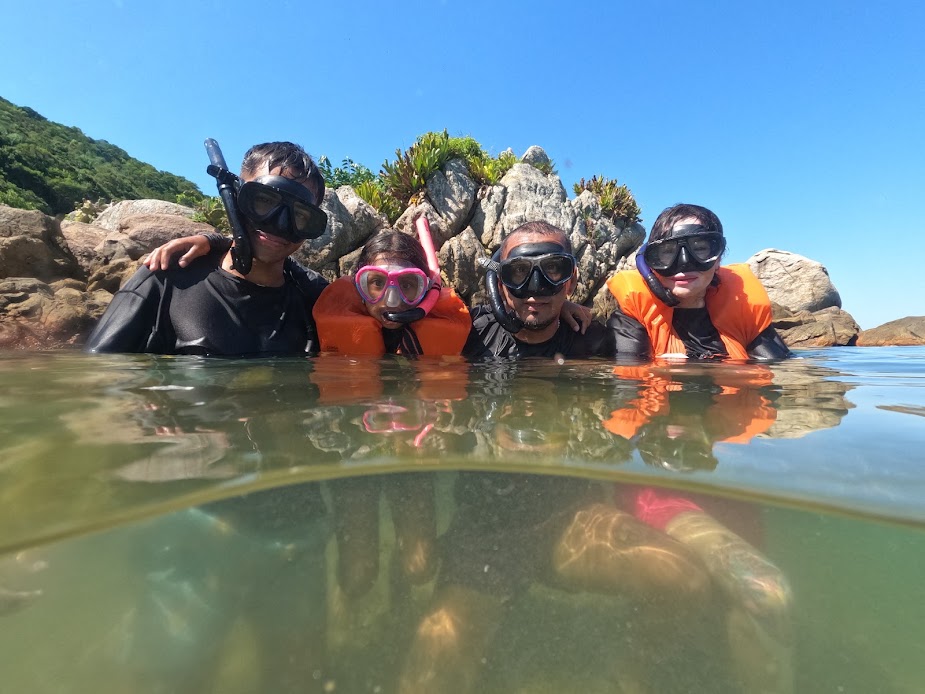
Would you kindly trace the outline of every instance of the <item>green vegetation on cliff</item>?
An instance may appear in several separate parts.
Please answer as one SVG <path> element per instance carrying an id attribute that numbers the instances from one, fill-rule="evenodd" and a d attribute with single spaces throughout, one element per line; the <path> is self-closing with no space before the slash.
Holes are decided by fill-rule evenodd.
<path id="1" fill-rule="evenodd" d="M 51 122 L 30 108 L 21 108 L 0 97 L 0 204 L 26 209 L 35 209 L 53 215 L 69 213 L 79 207 L 84 200 L 159 199 L 175 202 L 180 194 L 190 201 L 199 201 L 204 197 L 194 183 L 184 178 L 160 171 L 131 157 L 123 150 L 103 140 L 92 140 L 79 129 Z"/>

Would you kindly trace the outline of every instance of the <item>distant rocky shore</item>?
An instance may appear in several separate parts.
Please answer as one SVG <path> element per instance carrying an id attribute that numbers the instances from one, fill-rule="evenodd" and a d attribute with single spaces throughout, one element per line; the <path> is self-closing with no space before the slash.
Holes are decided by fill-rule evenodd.
<path id="1" fill-rule="evenodd" d="M 0 349 L 52 349 L 81 346 L 116 290 L 137 269 L 140 258 L 156 246 L 176 237 L 212 230 L 210 226 L 192 221 L 192 209 L 154 199 L 117 202 L 89 224 L 56 219 L 41 213 L 0 206 Z M 470 305 L 483 300 L 477 258 L 493 253 L 505 235 L 524 222 L 543 219 L 569 232 L 578 262 L 581 280 L 573 300 L 592 305 L 597 316 L 607 317 L 614 305 L 604 283 L 611 274 L 630 265 L 646 233 L 640 223 L 625 225 L 603 216 L 599 199 L 589 190 L 570 200 L 559 178 L 526 163 L 517 164 L 494 186 L 477 186 L 462 162 L 453 159 L 428 179 L 427 189 L 399 218 L 393 227 L 411 233 L 413 219 L 422 212 L 428 216 L 446 280 Z M 849 345 L 925 344 L 925 317 L 905 318 L 864 332 L 842 307 L 840 297 L 822 264 L 785 251 L 769 249 L 757 253 L 747 261 L 767 289 L 774 306 L 774 325 L 791 348 Z M 304 244 L 296 259 L 331 279 L 350 271 L 359 248 L 373 234 L 389 225 L 387 219 L 364 201 L 348 186 L 326 191 L 323 207 L 330 217 L 324 236 Z M 532 147 L 522 159 L 534 162 L 547 157 L 539 147 Z"/>

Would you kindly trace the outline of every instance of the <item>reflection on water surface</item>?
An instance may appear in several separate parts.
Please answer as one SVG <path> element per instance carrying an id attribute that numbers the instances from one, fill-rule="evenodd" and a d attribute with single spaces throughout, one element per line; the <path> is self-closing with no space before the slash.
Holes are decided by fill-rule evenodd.
<path id="1" fill-rule="evenodd" d="M 547 691 L 753 691 L 764 684 L 782 692 L 783 670 L 792 666 L 796 691 L 916 692 L 925 642 L 916 558 L 923 549 L 922 475 L 916 456 L 922 441 L 924 350 L 847 349 L 806 353 L 805 358 L 775 365 L 686 364 L 526 363 L 471 367 L 454 361 L 232 360 L 70 354 L 6 355 L 0 358 L 0 542 L 0 609 L 3 669 L 10 691 L 200 691 L 217 681 L 220 691 Z"/>

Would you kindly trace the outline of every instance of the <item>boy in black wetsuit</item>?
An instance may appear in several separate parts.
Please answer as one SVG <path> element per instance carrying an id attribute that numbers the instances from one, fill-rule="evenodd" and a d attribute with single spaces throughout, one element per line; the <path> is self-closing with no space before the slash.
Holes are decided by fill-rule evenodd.
<path id="1" fill-rule="evenodd" d="M 307 239 L 323 234 L 326 217 L 318 207 L 324 196 L 324 180 L 310 156 L 295 144 L 282 142 L 257 145 L 246 153 L 242 167 L 238 199 L 253 259 L 251 269 L 245 276 L 235 268 L 232 249 L 216 250 L 183 269 L 171 269 L 155 273 L 143 266 L 117 293 L 85 346 L 90 352 L 145 352 L 161 354 L 241 355 L 297 355 L 318 350 L 312 307 L 328 281 L 288 258 Z"/>
<path id="2" fill-rule="evenodd" d="M 462 354 L 473 361 L 496 358 L 557 357 L 585 358 L 594 356 L 613 357 L 615 350 L 612 336 L 600 323 L 592 322 L 583 334 L 560 322 L 561 309 L 577 283 L 576 264 L 566 232 L 545 222 L 529 222 L 511 232 L 501 244 L 497 273 L 500 280 L 500 294 L 510 322 L 503 326 L 493 312 L 486 305 L 473 310 L 473 327 Z"/>
<path id="3" fill-rule="evenodd" d="M 259 648 L 260 691 L 321 691 L 324 660 L 327 514 L 318 484 L 301 484 L 232 498 L 158 519 L 140 528 L 134 542 L 145 586 L 136 612 L 129 656 L 138 692 L 199 692 L 208 690 L 228 633 L 242 612 L 249 616 Z M 300 146 L 284 141 L 253 146 L 245 155 L 235 201 L 244 229 L 232 248 L 218 236 L 215 250 L 184 267 L 152 271 L 143 266 L 117 293 L 86 345 L 87 351 L 234 356 L 298 356 L 318 350 L 312 306 L 328 282 L 288 258 L 307 239 L 319 237 L 325 230 L 327 217 L 319 207 L 324 195 L 324 180 L 311 157 Z M 260 454 L 246 417 L 237 420 L 246 441 Z M 241 256 L 251 256 L 250 267 L 242 273 Z"/>

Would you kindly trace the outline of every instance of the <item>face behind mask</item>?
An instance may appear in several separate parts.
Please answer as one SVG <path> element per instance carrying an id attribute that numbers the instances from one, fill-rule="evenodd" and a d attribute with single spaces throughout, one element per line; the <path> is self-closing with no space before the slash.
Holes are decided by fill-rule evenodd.
<path id="1" fill-rule="evenodd" d="M 550 242 L 519 244 L 511 249 L 506 259 L 500 262 L 498 273 L 501 283 L 507 288 L 511 295 L 519 299 L 525 299 L 531 296 L 552 296 L 562 292 L 575 271 L 575 258 L 559 244 Z"/>
<path id="2" fill-rule="evenodd" d="M 278 236 L 294 243 L 317 238 L 324 233 L 327 223 L 327 214 L 315 205 L 311 192 L 304 186 L 296 181 L 282 176 L 266 175 L 244 183 L 240 187 L 237 193 L 237 204 L 241 214 L 264 232 Z"/>

